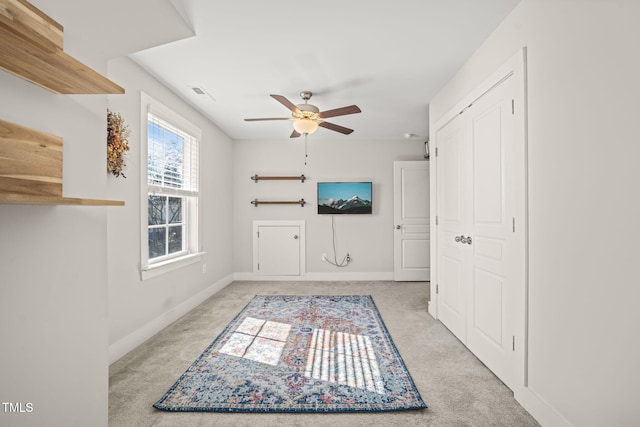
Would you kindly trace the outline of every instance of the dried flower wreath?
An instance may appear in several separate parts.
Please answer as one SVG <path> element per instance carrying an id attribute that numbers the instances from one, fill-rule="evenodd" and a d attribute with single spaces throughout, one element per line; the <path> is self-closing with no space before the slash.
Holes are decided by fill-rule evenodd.
<path id="1" fill-rule="evenodd" d="M 124 156 L 125 152 L 129 150 L 128 139 L 130 131 L 124 121 L 120 114 L 107 110 L 107 171 L 117 177 L 121 176 L 126 179 L 122 169 L 126 166 Z"/>

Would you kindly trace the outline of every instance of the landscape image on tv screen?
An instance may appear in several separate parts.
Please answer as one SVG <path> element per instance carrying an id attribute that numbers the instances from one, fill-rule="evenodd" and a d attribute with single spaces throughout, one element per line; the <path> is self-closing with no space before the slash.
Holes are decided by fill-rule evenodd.
<path id="1" fill-rule="evenodd" d="M 372 182 L 318 182 L 318 214 L 372 214 Z"/>

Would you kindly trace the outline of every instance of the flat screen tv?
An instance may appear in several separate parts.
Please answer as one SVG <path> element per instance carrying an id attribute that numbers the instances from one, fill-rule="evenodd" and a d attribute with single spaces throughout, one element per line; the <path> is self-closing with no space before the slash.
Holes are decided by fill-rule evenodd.
<path id="1" fill-rule="evenodd" d="M 372 214 L 372 182 L 317 182 L 318 214 Z"/>

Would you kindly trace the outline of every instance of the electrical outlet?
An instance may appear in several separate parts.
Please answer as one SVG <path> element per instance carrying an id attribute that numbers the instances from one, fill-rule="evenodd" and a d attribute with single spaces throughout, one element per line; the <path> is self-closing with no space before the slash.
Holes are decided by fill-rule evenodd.
<path id="1" fill-rule="evenodd" d="M 347 251 L 346 256 L 346 261 L 349 262 L 351 261 L 351 258 L 349 253 Z"/>
<path id="2" fill-rule="evenodd" d="M 326 253 L 322 253 L 322 257 L 321 258 L 323 261 L 327 259 L 327 255 Z"/>

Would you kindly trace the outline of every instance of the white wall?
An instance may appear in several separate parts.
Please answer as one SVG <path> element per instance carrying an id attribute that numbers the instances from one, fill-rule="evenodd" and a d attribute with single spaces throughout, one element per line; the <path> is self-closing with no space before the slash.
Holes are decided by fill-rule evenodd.
<path id="1" fill-rule="evenodd" d="M 0 402 L 32 403 L 33 413 L 5 414 L 4 406 L 0 406 L 0 425 L 22 426 L 45 425 L 82 425 L 107 426 L 108 376 L 107 343 L 107 212 L 118 207 L 0 205 Z M 56 95 L 4 72 L 0 72 L 0 118 L 6 120 L 63 137 L 63 191 L 65 196 L 104 199 L 106 191 L 105 160 L 105 127 L 106 95 L 70 96 Z"/>
<path id="2" fill-rule="evenodd" d="M 529 297 L 529 391 L 534 399 L 521 395 L 526 407 L 541 421 L 547 420 L 553 424 L 565 422 L 577 426 L 636 425 L 640 423 L 637 385 L 640 381 L 640 343 L 638 339 L 640 288 L 637 284 L 637 243 L 640 239 L 640 204 L 638 200 L 640 113 L 640 57 L 635 53 L 640 35 L 637 19 L 640 15 L 640 3 L 634 0 L 524 0 L 431 102 L 430 109 L 431 124 L 435 123 L 465 95 L 523 46 L 528 48 L 529 131 Z"/>
<path id="3" fill-rule="evenodd" d="M 290 219 L 306 221 L 306 279 L 337 280 L 352 279 L 379 280 L 392 278 L 393 266 L 393 160 L 422 160 L 423 144 L 418 141 L 367 141 L 338 137 L 334 140 L 316 140 L 312 135 L 308 137 L 308 165 L 304 164 L 304 138 L 290 139 L 286 137 L 279 141 L 234 141 L 233 159 L 234 217 L 234 270 L 240 278 L 252 277 L 252 220 Z M 346 268 L 337 268 L 321 260 L 322 252 L 333 257 L 331 222 L 331 215 L 317 215 L 317 193 L 316 185 L 318 181 L 373 181 L 373 215 L 335 215 L 338 261 L 349 251 L 353 261 Z M 304 175 L 309 178 L 303 184 L 299 181 L 261 181 L 256 183 L 249 178 L 254 175 Z M 266 205 L 255 207 L 249 203 L 256 198 L 262 200 L 298 200 L 303 197 L 308 203 L 303 209 L 298 205 Z"/>
<path id="4" fill-rule="evenodd" d="M 129 143 L 131 148 L 127 155 L 126 179 L 110 176 L 108 181 L 109 199 L 125 200 L 125 208 L 109 210 L 108 218 L 108 240 L 109 328 L 110 360 L 115 360 L 185 313 L 204 298 L 225 286 L 232 280 L 232 203 L 231 174 L 232 144 L 230 139 L 215 126 L 129 59 L 121 58 L 109 62 L 109 76 L 126 89 L 126 94 L 109 96 L 109 108 L 123 116 L 131 132 Z M 200 245 L 205 254 L 201 261 L 144 281 L 140 279 L 140 142 L 141 125 L 140 94 L 141 90 L 202 129 L 200 197 L 201 226 Z M 206 264 L 206 273 L 202 272 Z"/>

